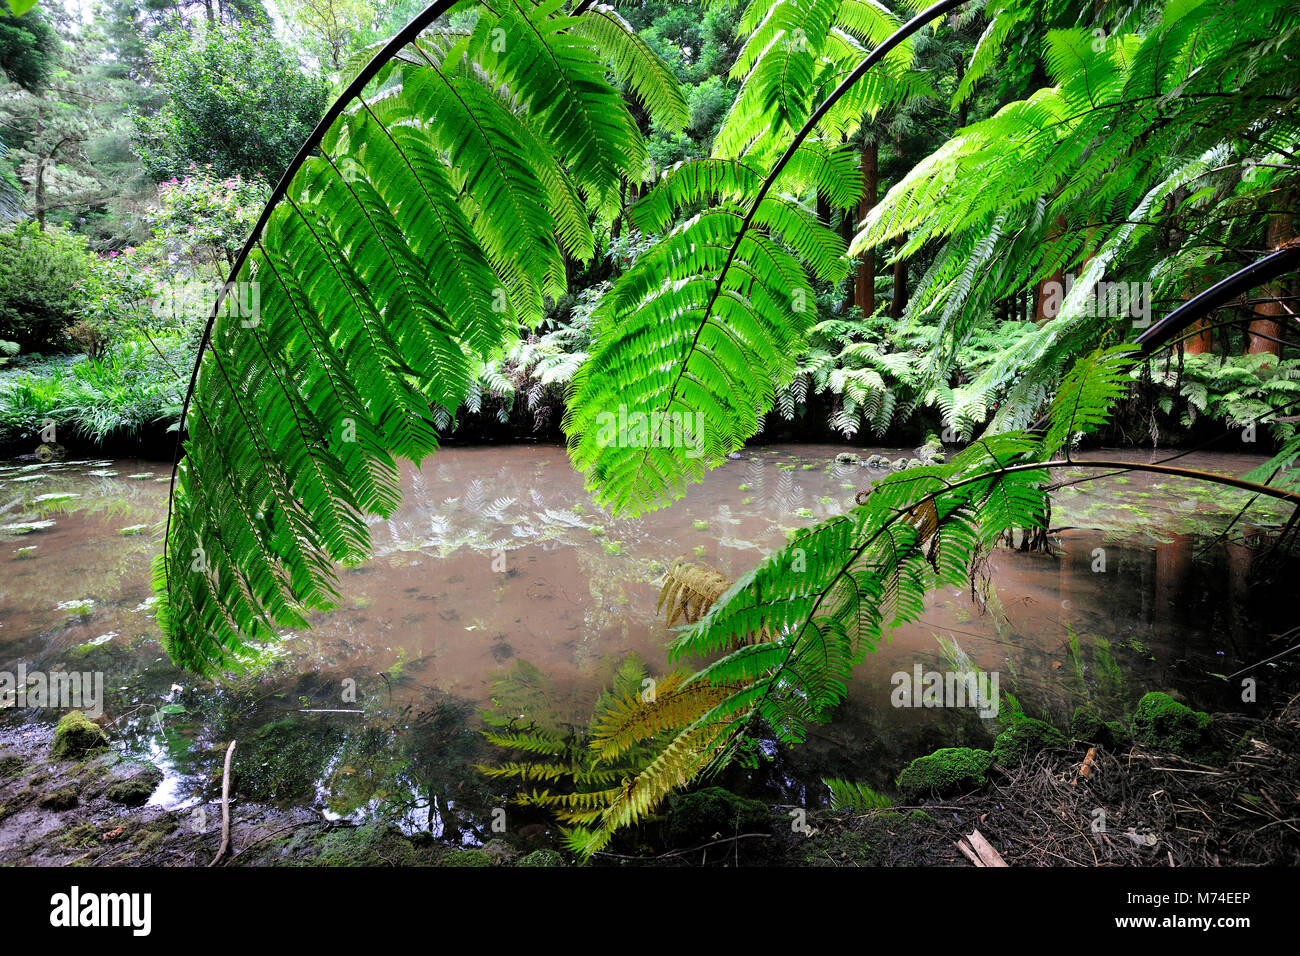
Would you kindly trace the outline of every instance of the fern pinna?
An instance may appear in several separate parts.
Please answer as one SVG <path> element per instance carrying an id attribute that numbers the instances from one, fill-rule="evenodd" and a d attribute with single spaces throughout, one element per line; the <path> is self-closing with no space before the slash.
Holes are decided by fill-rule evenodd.
<path id="1" fill-rule="evenodd" d="M 209 674 L 237 665 L 252 645 L 287 627 L 303 627 L 307 611 L 328 607 L 336 596 L 335 564 L 361 561 L 370 554 L 366 516 L 391 514 L 399 501 L 397 458 L 419 461 L 438 448 L 435 420 L 456 414 L 485 362 L 500 356 L 519 326 L 539 320 L 544 296 L 564 292 L 565 257 L 583 261 L 593 254 L 592 218 L 615 214 L 623 181 L 640 182 L 647 166 L 645 144 L 619 87 L 625 86 L 665 128 L 681 128 L 689 118 L 686 104 L 669 71 L 611 7 L 586 3 L 570 16 L 557 1 L 510 0 L 496 5 L 436 2 L 372 58 L 318 128 L 278 187 L 231 275 L 231 283 L 258 283 L 261 311 L 239 316 L 218 301 L 200 354 L 185 417 L 185 456 L 176 471 L 164 553 L 154 565 L 159 618 L 169 653 L 178 664 Z"/>

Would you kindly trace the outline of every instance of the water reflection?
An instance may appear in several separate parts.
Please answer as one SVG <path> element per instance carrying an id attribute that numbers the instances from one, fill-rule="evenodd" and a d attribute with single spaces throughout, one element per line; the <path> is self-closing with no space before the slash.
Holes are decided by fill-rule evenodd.
<path id="1" fill-rule="evenodd" d="M 658 577 L 677 556 L 708 563 L 734 578 L 784 542 L 788 531 L 848 511 L 856 493 L 885 472 L 834 461 L 843 446 L 768 446 L 714 471 L 678 505 L 642 518 L 614 519 L 596 509 L 559 447 L 511 446 L 444 450 L 421 470 L 404 469 L 405 505 L 390 519 L 371 522 L 375 559 L 341 574 L 341 607 L 285 640 L 254 674 L 213 688 L 171 668 L 156 638 L 148 569 L 165 509 L 167 470 L 156 463 L 87 461 L 0 467 L 0 668 L 102 670 L 106 675 L 106 718 L 129 749 L 156 762 L 167 774 L 153 801 L 177 808 L 211 800 L 218 785 L 222 742 L 238 737 L 236 768 L 241 799 L 312 805 L 335 817 L 385 813 L 453 842 L 478 842 L 502 794 L 472 768 L 484 759 L 478 710 L 490 706 L 494 678 L 521 660 L 548 677 L 547 706 L 559 720 L 582 723 L 619 662 L 634 653 L 662 674 L 670 632 L 654 612 Z M 937 592 L 920 622 L 901 628 L 858 670 L 846 706 L 797 753 L 773 751 L 752 782 L 798 802 L 818 796 L 823 775 L 887 784 L 901 762 L 939 745 L 986 744 L 991 725 L 975 713 L 891 706 L 892 674 L 965 662 L 1000 675 L 1001 687 L 1037 714 L 1064 722 L 1081 702 L 1115 717 L 1148 689 L 1172 689 L 1199 707 L 1241 706 L 1219 677 L 1273 652 L 1268 637 L 1290 626 L 1284 585 L 1255 580 L 1252 548 L 1242 543 L 1215 544 L 1211 535 L 1248 496 L 1166 477 L 1136 474 L 1062 488 L 1055 496 L 1053 555 L 996 551 L 989 568 L 995 587 L 980 601 L 964 591 Z M 1185 459 L 1189 467 L 1239 473 L 1259 465 L 1260 457 L 1198 454 Z M 1283 515 L 1265 502 L 1236 531 L 1264 541 Z M 4 720 L 52 719 L 52 714 L 21 713 Z M 909 450 L 867 449 L 893 460 Z M 303 712 L 353 708 L 362 715 Z"/>

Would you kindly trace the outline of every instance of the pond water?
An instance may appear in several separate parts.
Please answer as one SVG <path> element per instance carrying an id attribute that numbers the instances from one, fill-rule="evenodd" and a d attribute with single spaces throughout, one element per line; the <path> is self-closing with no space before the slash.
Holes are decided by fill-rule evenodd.
<path id="1" fill-rule="evenodd" d="M 621 661 L 636 654 L 654 675 L 666 672 L 669 629 L 655 608 L 662 571 L 678 557 L 709 563 L 733 579 L 784 542 L 788 531 L 843 512 L 879 472 L 834 462 L 844 445 L 775 445 L 751 448 L 711 474 L 675 506 L 641 518 L 616 520 L 598 512 L 559 446 L 447 448 L 421 468 L 405 467 L 405 504 L 391 520 L 373 522 L 374 560 L 341 574 L 341 606 L 273 647 L 250 673 L 214 686 L 171 667 L 158 640 L 150 605 L 150 563 L 165 514 L 168 466 L 143 460 L 0 465 L 0 669 L 104 671 L 104 720 L 121 748 L 157 762 L 167 776 L 152 801 L 176 809 L 216 798 L 225 741 L 236 737 L 236 794 L 245 800 L 314 806 L 335 815 L 387 814 L 444 839 L 472 844 L 487 837 L 492 811 L 513 788 L 491 782 L 475 767 L 499 758 L 480 734 L 484 709 L 582 725 Z M 1053 498 L 1054 554 L 995 551 L 988 566 L 993 587 L 982 600 L 963 590 L 932 593 L 922 621 L 901 628 L 859 669 L 844 708 L 798 749 L 780 749 L 756 771 L 736 770 L 727 784 L 781 803 L 815 805 L 826 801 L 821 777 L 845 777 L 885 788 L 907 760 L 941 746 L 987 745 L 995 724 L 972 709 L 894 707 L 894 674 L 976 667 L 995 673 L 1028 713 L 1066 724 L 1075 706 L 1090 701 L 1107 719 L 1123 715 L 1148 690 L 1165 690 L 1202 709 L 1243 709 L 1239 687 L 1221 678 L 1282 648 L 1274 639 L 1290 625 L 1287 586 L 1258 578 L 1260 546 L 1284 522 L 1284 508 L 1257 501 L 1224 543 L 1214 537 L 1250 496 L 1177 478 L 1131 473 L 1064 487 Z M 1178 462 L 1192 468 L 1241 475 L 1264 460 L 1256 456 L 1194 453 Z M 0 720 L 54 721 L 58 712 L 9 709 Z M 1147 452 L 1106 452 L 1137 462 L 1165 457 Z M 1268 669 L 1258 672 L 1260 704 L 1269 702 Z M 546 817 L 527 818 L 539 841 L 547 838 Z M 868 448 L 893 460 L 910 450 Z"/>

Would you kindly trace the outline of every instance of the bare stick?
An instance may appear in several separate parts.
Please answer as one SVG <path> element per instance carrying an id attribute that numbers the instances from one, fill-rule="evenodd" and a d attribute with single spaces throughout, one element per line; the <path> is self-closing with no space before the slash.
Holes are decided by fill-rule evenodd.
<path id="1" fill-rule="evenodd" d="M 229 806 L 230 772 L 232 757 L 236 742 L 233 738 L 227 750 L 224 763 L 222 790 L 222 839 L 218 852 L 208 866 L 214 866 L 225 854 L 229 848 L 230 838 L 230 811 Z"/>

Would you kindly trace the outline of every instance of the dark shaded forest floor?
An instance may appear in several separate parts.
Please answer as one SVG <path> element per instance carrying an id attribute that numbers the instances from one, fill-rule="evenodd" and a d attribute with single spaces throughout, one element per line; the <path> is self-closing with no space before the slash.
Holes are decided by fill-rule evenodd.
<path id="1" fill-rule="evenodd" d="M 681 847 L 647 855 L 637 849 L 636 837 L 592 861 L 605 866 L 970 866 L 955 841 L 977 828 L 1011 866 L 1078 866 L 1300 865 L 1300 700 L 1299 696 L 1263 719 L 1214 714 L 1215 756 L 1196 760 L 1128 745 L 1113 752 L 1081 745 L 1035 753 L 1014 771 L 995 767 L 986 786 L 975 792 L 907 807 L 861 812 L 769 807 L 739 825 L 709 824 Z M 48 726 L 28 725 L 0 730 L 0 864 L 24 866 L 206 866 L 216 854 L 222 832 L 219 808 L 172 810 L 143 805 L 161 777 L 153 766 L 106 750 L 80 759 L 59 759 L 51 753 Z M 232 800 L 231 851 L 222 866 L 541 866 L 573 863 L 567 856 L 530 839 L 503 836 L 475 849 L 445 846 L 426 833 L 407 835 L 391 825 L 333 822 L 306 808 L 284 809 Z"/>

